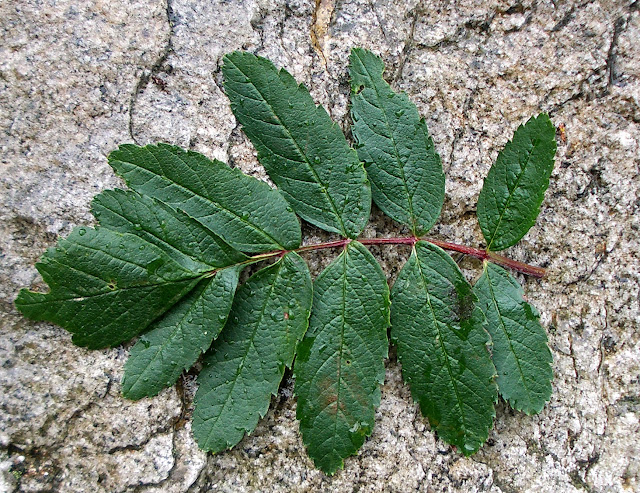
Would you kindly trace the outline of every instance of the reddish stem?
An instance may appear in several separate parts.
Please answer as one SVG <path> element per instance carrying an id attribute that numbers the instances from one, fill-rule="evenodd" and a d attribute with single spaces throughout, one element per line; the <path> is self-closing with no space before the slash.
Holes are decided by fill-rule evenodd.
<path id="1" fill-rule="evenodd" d="M 381 238 L 359 239 L 358 241 L 363 244 L 366 245 L 391 244 L 404 244 L 413 246 L 420 239 L 413 237 L 399 237 L 397 238 Z"/>
<path id="2" fill-rule="evenodd" d="M 444 249 L 457 252 L 477 258 L 484 261 L 489 261 L 525 274 L 540 278 L 544 277 L 546 273 L 545 269 L 513 260 L 493 252 L 448 242 L 426 238 L 422 241 L 426 241 Z M 364 245 L 380 245 L 384 244 L 405 245 L 413 246 L 421 239 L 413 237 L 393 237 L 389 238 L 365 238 L 357 240 Z M 352 240 L 347 238 L 340 240 L 310 245 L 306 245 L 290 251 L 301 252 L 311 251 L 332 248 L 345 248 Z M 279 250 L 253 256 L 250 260 L 255 261 L 261 260 L 273 257 L 281 257 L 290 252 L 286 250 Z"/>
<path id="3" fill-rule="evenodd" d="M 303 246 L 298 248 L 292 251 L 299 252 L 317 250 L 321 249 L 334 248 L 345 247 L 352 239 L 346 239 L 330 242 L 316 244 Z"/>
<path id="4" fill-rule="evenodd" d="M 493 252 L 487 252 L 488 260 L 500 265 L 534 277 L 541 278 L 545 277 L 547 271 L 543 268 L 534 266 L 513 260 Z"/>
<path id="5" fill-rule="evenodd" d="M 446 242 L 433 239 L 424 239 L 428 242 L 440 247 L 440 248 L 457 252 L 472 256 L 481 260 L 485 260 L 489 258 L 487 251 L 474 248 L 449 242 Z"/>

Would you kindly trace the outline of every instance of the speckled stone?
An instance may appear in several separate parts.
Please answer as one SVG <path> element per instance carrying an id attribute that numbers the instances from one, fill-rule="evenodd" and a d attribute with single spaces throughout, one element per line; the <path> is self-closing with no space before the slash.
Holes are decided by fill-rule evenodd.
<path id="1" fill-rule="evenodd" d="M 640 210 L 640 9 L 637 1 L 552 2 L 520 1 L 427 2 L 390 0 L 266 0 L 88 0 L 19 0 L 0 3 L 0 307 L 0 491 L 127 492 L 283 491 L 436 492 L 624 492 L 640 490 Z M 184 375 L 176 386 L 153 398 L 131 403 L 120 396 L 120 381 L 129 346 L 95 352 L 75 347 L 64 329 L 23 319 L 12 305 L 19 287 L 42 285 L 33 265 L 42 252 L 77 224 L 91 224 L 89 201 L 99 190 L 122 185 L 108 167 L 105 156 L 120 143 L 168 141 L 225 161 L 260 179 L 267 179 L 250 144 L 237 125 L 221 88 L 220 62 L 224 53 L 243 48 L 267 57 L 290 71 L 345 130 L 349 128 L 347 56 L 352 46 L 368 47 L 385 58 L 388 81 L 411 97 L 428 124 L 448 177 L 444 213 L 431 233 L 441 239 L 483 246 L 474 208 L 483 179 L 499 151 L 518 125 L 542 110 L 566 128 L 566 142 L 559 142 L 555 171 L 538 222 L 521 243 L 506 252 L 513 258 L 548 268 L 548 278 L 538 281 L 520 276 L 528 299 L 539 308 L 554 357 L 554 393 L 541 415 L 530 417 L 512 411 L 501 401 L 488 443 L 474 456 L 465 458 L 435 437 L 413 403 L 392 349 L 373 435 L 333 478 L 313 468 L 297 430 L 292 378 L 287 374 L 271 409 L 254 432 L 230 451 L 212 457 L 197 449 L 190 426 L 196 371 Z M 392 283 L 409 252 L 403 247 L 372 248 Z M 364 236 L 403 234 L 407 232 L 375 209 Z M 307 256 L 315 276 L 333 257 L 330 253 Z M 460 265 L 472 281 L 478 274 L 478 262 L 465 258 Z M 319 229 L 305 227 L 308 243 L 331 238 Z"/>

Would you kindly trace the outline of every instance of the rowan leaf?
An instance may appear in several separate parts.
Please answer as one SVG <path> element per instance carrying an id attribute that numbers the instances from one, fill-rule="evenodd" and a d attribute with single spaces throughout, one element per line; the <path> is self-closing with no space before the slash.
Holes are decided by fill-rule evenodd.
<path id="1" fill-rule="evenodd" d="M 478 217 L 489 251 L 443 241 L 417 241 L 436 221 L 444 200 L 444 178 L 440 159 L 417 108 L 404 93 L 395 93 L 383 78 L 383 60 L 367 50 L 353 49 L 350 59 L 353 129 L 358 151 L 351 149 L 339 127 L 290 74 L 257 55 L 237 52 L 225 56 L 222 70 L 231 107 L 278 190 L 219 161 L 170 145 L 123 145 L 109 155 L 109 163 L 133 190 L 108 190 L 95 197 L 91 209 L 99 224 L 96 228 L 78 227 L 44 254 L 36 266 L 49 292 L 21 290 L 14 304 L 27 318 L 50 321 L 70 331 L 76 344 L 94 349 L 114 346 L 139 336 L 124 367 L 122 393 L 131 400 L 156 395 L 202 358 L 191 428 L 200 447 L 215 453 L 234 446 L 255 429 L 295 357 L 297 412 L 304 445 L 317 467 L 332 475 L 347 457 L 356 454 L 373 429 L 388 348 L 387 327 L 396 346 L 404 378 L 420 408 L 440 437 L 470 456 L 483 445 L 492 423 L 498 391 L 515 408 L 531 414 L 542 409 L 551 392 L 551 354 L 535 309 L 524 300 L 519 284 L 501 267 L 485 262 L 484 273 L 473 290 L 451 257 L 434 244 L 540 277 L 545 271 L 492 253 L 516 243 L 534 223 L 551 173 L 555 150 L 554 129 L 547 115 L 540 115 L 519 128 L 487 175 L 478 203 Z M 365 245 L 413 245 L 412 254 L 398 276 L 390 297 L 385 275 Z M 372 196 L 382 211 L 411 229 L 411 237 L 382 237 L 357 240 L 369 217 Z M 298 253 L 342 247 L 342 251 L 312 284 L 309 269 Z M 311 223 L 344 238 L 301 246 L 301 226 L 296 212 Z M 275 262 L 254 274 L 238 288 L 241 269 L 257 262 Z M 488 348 L 492 339 L 497 373 Z"/>
<path id="2" fill-rule="evenodd" d="M 355 151 L 350 148 L 339 126 L 332 121 L 324 108 L 315 104 L 306 88 L 300 84 L 284 69 L 279 70 L 267 59 L 243 51 L 225 55 L 222 70 L 225 80 L 224 86 L 234 114 L 258 152 L 258 158 L 275 184 L 301 218 L 321 228 L 355 239 L 367 223 L 370 214 L 371 192 L 365 171 Z"/>
<path id="3" fill-rule="evenodd" d="M 264 416 L 270 404 L 271 395 L 276 394 L 285 369 L 291 365 L 297 344 L 307 329 L 312 297 L 312 286 L 308 267 L 296 253 L 289 253 L 276 263 L 256 273 L 238 289 L 225 329 L 206 354 L 203 369 L 198 377 L 199 388 L 195 397 L 195 408 L 193 418 L 193 433 L 201 449 L 218 452 L 231 447 L 239 442 L 245 434 L 253 431 L 260 417 Z"/>
<path id="4" fill-rule="evenodd" d="M 294 249 L 300 245 L 301 234 L 299 221 L 282 196 L 267 184 L 244 174 L 240 170 L 231 168 L 218 160 L 210 160 L 201 154 L 166 144 L 150 145 L 144 147 L 129 144 L 121 146 L 109 155 L 109 163 L 133 190 L 161 201 L 173 208 L 181 210 L 217 234 L 234 248 L 246 252 L 259 252 L 282 249 Z"/>
<path id="5" fill-rule="evenodd" d="M 300 421 L 300 429 L 308 454 L 319 468 L 330 475 L 343 465 L 343 459 L 356 453 L 371 433 L 374 423 L 374 412 L 380 401 L 380 387 L 385 375 L 384 362 L 388 349 L 386 329 L 389 324 L 389 293 L 385 277 L 378 263 L 368 250 L 358 242 L 351 242 L 341 254 L 319 275 L 314 284 L 313 308 L 307 335 L 300 344 L 294 370 L 296 381 L 295 391 L 298 397 L 297 416 Z"/>
<path id="6" fill-rule="evenodd" d="M 94 349 L 117 345 L 132 338 L 148 327 L 150 323 L 165 312 L 196 285 L 203 273 L 186 269 L 171 258 L 160 248 L 134 235 L 117 233 L 104 228 L 96 229 L 80 227 L 73 230 L 68 238 L 59 240 L 57 246 L 48 250 L 35 266 L 51 290 L 47 293 L 39 293 L 22 289 L 16 301 L 16 306 L 26 316 L 35 320 L 45 320 L 55 323 L 73 333 L 73 343 Z"/>
<path id="7" fill-rule="evenodd" d="M 424 235 L 433 225 L 437 219 L 444 201 L 445 181 L 440 158 L 436 151 L 425 122 L 420 118 L 417 108 L 404 93 L 395 93 L 383 78 L 384 65 L 381 58 L 367 50 L 355 48 L 351 51 L 350 60 L 352 129 L 359 158 L 364 162 L 371 183 L 373 200 L 380 209 L 395 220 L 408 226 L 416 237 Z"/>
<path id="8" fill-rule="evenodd" d="M 535 308 L 524 300 L 522 287 L 506 270 L 497 265 L 485 262 L 483 274 L 473 287 L 488 321 L 487 329 L 492 339 L 492 358 L 497 370 L 497 382 L 500 394 L 515 409 L 530 414 L 539 413 L 551 396 L 553 372 L 551 367 L 552 357 L 547 342 L 547 336 L 539 321 L 539 316 Z"/>
<path id="9" fill-rule="evenodd" d="M 498 156 L 496 161 L 489 171 L 478 199 L 477 210 L 478 220 L 487 244 L 487 250 L 498 251 L 514 245 L 528 232 L 535 222 L 553 169 L 556 148 L 555 135 L 555 128 L 547 114 L 540 114 L 519 127 L 514 134 L 513 139 L 507 143 Z"/>
<path id="10" fill-rule="evenodd" d="M 391 339 L 396 346 L 404 380 L 410 385 L 412 395 L 419 404 L 422 412 L 443 440 L 458 447 L 464 455 L 471 455 L 485 442 L 495 414 L 494 405 L 497 396 L 494 367 L 488 349 L 489 337 L 484 327 L 485 317 L 476 305 L 476 298 L 470 286 L 451 257 L 437 246 L 421 241 L 416 244 L 411 256 L 402 269 L 392 289 L 391 300 Z"/>
<path id="11" fill-rule="evenodd" d="M 164 388 L 173 385 L 184 370 L 188 370 L 197 360 L 201 353 L 207 350 L 223 328 L 227 320 L 237 285 L 240 268 L 233 267 L 218 271 L 214 277 L 202 280 L 194 290 L 181 300 L 161 319 L 155 323 L 150 331 L 141 336 L 130 352 L 130 356 L 125 365 L 122 386 L 123 396 L 133 400 L 155 395 Z"/>

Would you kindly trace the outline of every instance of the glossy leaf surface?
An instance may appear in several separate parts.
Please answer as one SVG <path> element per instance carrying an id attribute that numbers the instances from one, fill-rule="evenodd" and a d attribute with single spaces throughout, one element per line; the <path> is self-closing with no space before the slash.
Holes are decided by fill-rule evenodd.
<path id="1" fill-rule="evenodd" d="M 356 48 L 351 51 L 350 62 L 351 92 L 353 126 L 352 131 L 357 143 L 358 156 L 365 164 L 372 186 L 373 200 L 380 209 L 395 220 L 408 226 L 416 237 L 424 235 L 437 220 L 444 200 L 445 182 L 440 158 L 436 151 L 425 122 L 420 117 L 416 107 L 404 93 L 395 93 L 383 78 L 384 64 L 380 58 L 367 50 Z"/>
<path id="2" fill-rule="evenodd" d="M 343 465 L 343 459 L 356 453 L 373 429 L 375 409 L 380 402 L 380 385 L 384 380 L 384 359 L 387 355 L 388 345 L 386 329 L 389 324 L 389 295 L 385 277 L 378 263 L 365 247 L 353 241 L 319 276 L 314 283 L 313 309 L 308 334 L 299 346 L 294 372 L 296 377 L 297 411 L 301 433 L 309 455 L 318 467 L 330 475 Z"/>
<path id="3" fill-rule="evenodd" d="M 363 167 L 355 151 L 350 148 L 339 126 L 332 121 L 324 108 L 315 104 L 306 88 L 300 84 L 284 69 L 278 70 L 269 60 L 244 52 L 235 52 L 225 56 L 222 70 L 225 78 L 225 91 L 230 100 L 234 114 L 258 151 L 258 158 L 271 178 L 300 217 L 321 228 L 352 238 L 357 237 L 368 221 L 371 203 L 370 185 Z"/>
<path id="4" fill-rule="evenodd" d="M 491 360 L 488 347 L 490 340 L 484 326 L 485 320 L 470 286 L 451 257 L 437 246 L 422 241 L 417 243 L 411 256 L 398 276 L 392 290 L 391 337 L 398 350 L 398 358 L 402 365 L 402 373 L 422 411 L 443 440 L 458 447 L 465 456 L 474 453 L 486 440 L 495 414 L 494 405 L 497 395 L 495 380 L 495 368 Z"/>

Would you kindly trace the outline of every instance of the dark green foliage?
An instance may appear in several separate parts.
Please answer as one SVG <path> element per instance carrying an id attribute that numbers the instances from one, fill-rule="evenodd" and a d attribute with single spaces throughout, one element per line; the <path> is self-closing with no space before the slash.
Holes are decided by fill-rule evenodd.
<path id="1" fill-rule="evenodd" d="M 408 226 L 416 237 L 426 233 L 438 218 L 444 199 L 445 186 L 441 163 L 424 121 L 419 115 L 416 107 L 404 93 L 395 93 L 382 77 L 384 65 L 381 59 L 369 51 L 357 48 L 351 51 L 350 68 L 352 99 L 353 135 L 356 140 L 358 155 L 365 164 L 372 186 L 373 200 L 380 209 L 395 220 Z"/>
<path id="2" fill-rule="evenodd" d="M 324 108 L 315 105 L 307 89 L 301 85 L 285 70 L 277 70 L 269 60 L 244 52 L 235 52 L 224 56 L 223 73 L 225 77 L 225 89 L 236 117 L 258 151 L 258 157 L 273 181 L 300 217 L 321 228 L 355 239 L 368 222 L 371 202 L 371 193 L 366 173 L 354 150 L 350 148 L 340 128 L 332 121 Z"/>
<path id="3" fill-rule="evenodd" d="M 173 385 L 183 371 L 191 368 L 202 352 L 206 351 L 225 325 L 230 311 L 238 280 L 239 268 L 233 267 L 219 271 L 213 278 L 203 279 L 193 291 L 171 309 L 167 315 L 154 324 L 153 328 L 142 336 L 132 348 L 126 365 L 122 386 L 123 396 L 134 399 L 155 395 L 165 387 Z"/>
<path id="4" fill-rule="evenodd" d="M 489 250 L 498 251 L 516 244 L 529 230 L 535 222 L 552 172 L 556 148 L 555 135 L 555 128 L 546 114 L 542 114 L 537 117 L 532 117 L 526 124 L 519 127 L 515 133 L 513 139 L 506 144 L 488 174 L 478 200 L 477 211 L 478 219 Z"/>
<path id="5" fill-rule="evenodd" d="M 236 249 L 248 252 L 259 252 L 283 248 L 290 249 L 298 247 L 302 238 L 297 218 L 280 195 L 265 183 L 245 175 L 237 169 L 233 169 L 217 160 L 210 160 L 200 154 L 165 144 L 143 146 L 123 145 L 109 155 L 109 162 L 118 175 L 122 176 L 129 187 L 140 193 L 159 200 L 175 209 L 181 210 L 217 234 Z"/>
<path id="6" fill-rule="evenodd" d="M 295 366 L 296 392 L 298 399 L 297 416 L 300 421 L 300 429 L 309 454 L 319 468 L 331 474 L 342 466 L 344 458 L 357 452 L 374 426 L 374 412 L 380 401 L 380 386 L 385 378 L 384 359 L 387 355 L 388 344 L 386 330 L 389 325 L 389 292 L 384 274 L 376 260 L 366 248 L 357 242 L 352 242 L 317 278 L 314 285 L 313 309 L 308 332 L 298 349 L 298 355 Z"/>
<path id="7" fill-rule="evenodd" d="M 285 369 L 291 365 L 297 344 L 307 329 L 312 299 L 312 286 L 309 271 L 303 260 L 295 253 L 289 253 L 276 263 L 258 272 L 239 288 L 231 310 L 229 322 L 222 335 L 214 344 L 205 358 L 205 366 L 198 378 L 199 387 L 195 400 L 193 432 L 200 447 L 215 453 L 231 447 L 241 440 L 245 432 L 251 432 L 268 409 L 272 395 L 276 394 Z"/>
<path id="8" fill-rule="evenodd" d="M 197 284 L 200 273 L 187 270 L 169 257 L 166 253 L 154 245 L 130 234 L 121 234 L 102 228 L 98 230 L 79 226 L 68 237 L 60 240 L 55 248 L 50 248 L 36 266 L 43 279 L 50 286 L 50 292 L 46 294 L 33 292 L 23 289 L 16 300 L 16 306 L 26 316 L 35 320 L 47 320 L 62 326 L 73 333 L 73 343 L 95 349 L 121 344 L 139 334 Z"/>
<path id="9" fill-rule="evenodd" d="M 418 242 L 398 277 L 392 291 L 391 337 L 398 350 L 398 358 L 402 365 L 403 377 L 409 384 L 414 398 L 442 439 L 459 447 L 463 454 L 468 455 L 475 452 L 485 441 L 494 416 L 494 402 L 496 398 L 495 369 L 490 357 L 488 347 L 490 340 L 485 328 L 485 318 L 468 283 L 451 257 L 437 246 L 424 242 Z"/>
<path id="10" fill-rule="evenodd" d="M 551 396 L 552 356 L 547 344 L 547 336 L 539 321 L 539 317 L 535 308 L 524 300 L 521 286 L 506 270 L 494 264 L 485 263 L 483 274 L 474 287 L 474 291 L 489 322 L 487 327 L 493 341 L 492 356 L 498 375 L 497 381 L 500 395 L 510 403 L 513 408 L 530 414 L 539 413 Z"/>
<path id="11" fill-rule="evenodd" d="M 101 226 L 122 233 L 131 233 L 153 244 L 162 250 L 175 261 L 187 269 L 195 271 L 204 271 L 236 264 L 247 259 L 245 255 L 233 249 L 214 233 L 184 213 L 173 209 L 160 201 L 130 191 L 116 190 L 108 190 L 96 196 L 92 203 L 92 212 Z"/>
<path id="12" fill-rule="evenodd" d="M 320 469 L 333 475 L 345 458 L 356 453 L 372 431 L 385 373 L 389 324 L 404 376 L 420 408 L 440 437 L 468 456 L 482 446 L 491 427 L 498 391 L 516 409 L 529 413 L 539 412 L 551 394 L 551 354 L 535 308 L 523 300 L 520 285 L 503 269 L 485 261 L 484 272 L 473 290 L 450 256 L 428 240 L 417 239 L 435 224 L 444 200 L 444 178 L 440 159 L 414 104 L 383 81 L 383 60 L 366 50 L 354 49 L 350 58 L 353 128 L 357 154 L 323 108 L 315 105 L 307 89 L 266 59 L 240 51 L 225 56 L 222 69 L 233 112 L 258 151 L 258 157 L 278 189 L 198 153 L 165 144 L 144 146 L 124 145 L 109 155 L 109 162 L 132 190 L 105 190 L 94 199 L 91 209 L 99 224 L 97 228 L 79 227 L 46 252 L 36 266 L 50 292 L 20 291 L 15 304 L 26 317 L 54 322 L 73 333 L 73 343 L 95 349 L 118 345 L 139 335 L 124 369 L 122 393 L 132 400 L 152 396 L 171 385 L 202 356 L 192 430 L 201 448 L 217 453 L 233 446 L 254 430 L 279 386 L 286 368 L 294 365 L 297 416 L 308 454 Z M 497 261 L 498 255 L 486 253 L 515 244 L 535 222 L 554 162 L 553 124 L 542 114 L 518 129 L 489 172 L 478 202 L 478 218 L 488 245 L 486 252 L 463 246 L 461 251 Z M 391 308 L 385 274 L 364 244 L 377 242 L 412 244 L 412 252 L 393 287 Z M 411 238 L 359 239 L 369 217 L 372 197 L 383 212 L 412 230 Z M 297 252 L 330 247 L 342 247 L 336 258 L 312 283 L 308 267 Z M 343 238 L 327 244 L 301 246 L 301 227 L 297 214 L 307 221 Z M 238 286 L 245 265 L 274 260 Z"/>

